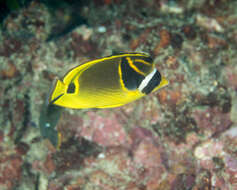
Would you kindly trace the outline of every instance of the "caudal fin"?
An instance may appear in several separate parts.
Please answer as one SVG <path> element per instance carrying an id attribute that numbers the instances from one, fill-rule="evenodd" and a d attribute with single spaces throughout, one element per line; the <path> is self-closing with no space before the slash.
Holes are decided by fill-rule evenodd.
<path id="1" fill-rule="evenodd" d="M 65 94 L 65 84 L 61 81 L 58 79 L 57 79 L 54 86 L 53 87 L 50 94 L 51 94 L 49 98 L 49 103 L 52 104 L 59 98 L 64 94 Z"/>

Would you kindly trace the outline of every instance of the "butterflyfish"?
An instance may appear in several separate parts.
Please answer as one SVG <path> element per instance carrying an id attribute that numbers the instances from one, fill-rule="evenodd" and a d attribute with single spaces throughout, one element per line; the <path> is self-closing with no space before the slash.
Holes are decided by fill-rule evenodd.
<path id="1" fill-rule="evenodd" d="M 155 67 L 153 60 L 149 55 L 141 53 L 121 53 L 123 54 L 114 55 L 90 61 L 74 68 L 67 72 L 62 79 L 57 79 L 55 85 L 49 98 L 49 104 L 53 104 L 62 107 L 78 109 L 89 108 L 109 108 L 118 107 L 134 101 L 167 85 L 169 81 L 164 77 L 161 74 Z"/>

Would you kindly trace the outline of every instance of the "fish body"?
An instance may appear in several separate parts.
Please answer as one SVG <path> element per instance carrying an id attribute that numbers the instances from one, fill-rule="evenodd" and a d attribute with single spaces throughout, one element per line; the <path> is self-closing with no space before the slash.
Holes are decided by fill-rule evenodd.
<path id="1" fill-rule="evenodd" d="M 162 76 L 156 68 L 151 57 L 145 54 L 137 53 L 122 53 L 124 54 L 115 55 L 94 60 L 78 66 L 69 71 L 62 79 L 63 80 L 58 79 L 49 98 L 49 104 L 53 104 L 64 107 L 77 109 L 90 108 L 107 108 L 118 107 L 138 99 L 167 85 L 168 81 Z"/>

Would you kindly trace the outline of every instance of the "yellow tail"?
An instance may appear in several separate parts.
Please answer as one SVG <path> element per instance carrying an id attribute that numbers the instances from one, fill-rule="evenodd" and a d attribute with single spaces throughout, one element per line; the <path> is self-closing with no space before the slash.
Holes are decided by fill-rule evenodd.
<path id="1" fill-rule="evenodd" d="M 53 88 L 52 87 L 51 95 L 49 99 L 49 103 L 53 103 L 54 102 L 60 97 L 64 94 L 65 94 L 66 87 L 64 83 L 58 79 L 57 79 Z"/>

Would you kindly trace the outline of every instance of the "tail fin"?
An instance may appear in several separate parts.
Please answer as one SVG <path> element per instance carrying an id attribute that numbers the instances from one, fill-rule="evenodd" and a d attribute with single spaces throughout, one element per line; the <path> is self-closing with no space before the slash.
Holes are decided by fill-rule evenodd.
<path id="1" fill-rule="evenodd" d="M 49 103 L 52 104 L 59 98 L 64 94 L 65 94 L 65 85 L 61 80 L 57 79 L 54 83 L 56 85 L 53 85 L 53 87 L 50 94 L 51 94 L 49 98 Z"/>

